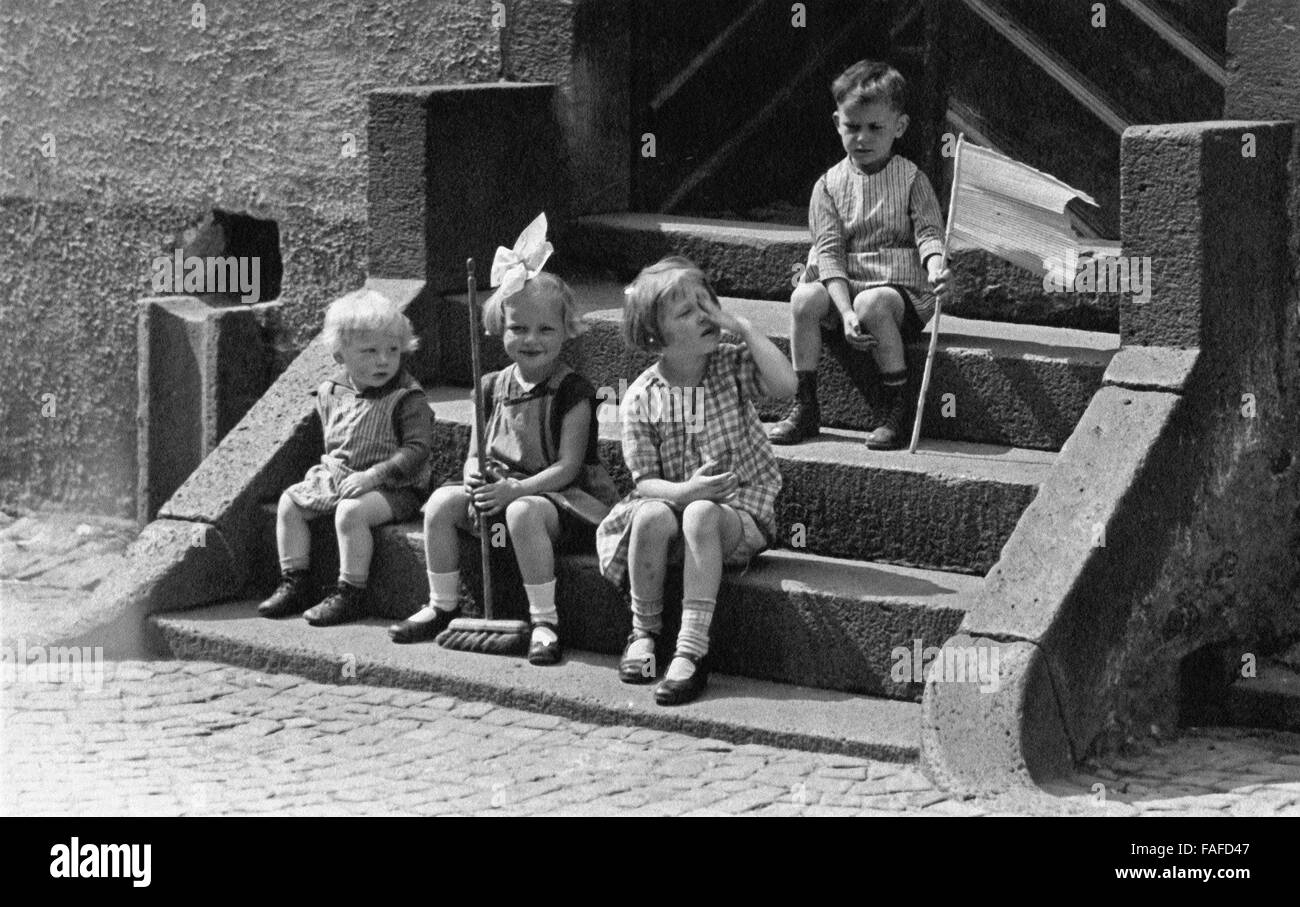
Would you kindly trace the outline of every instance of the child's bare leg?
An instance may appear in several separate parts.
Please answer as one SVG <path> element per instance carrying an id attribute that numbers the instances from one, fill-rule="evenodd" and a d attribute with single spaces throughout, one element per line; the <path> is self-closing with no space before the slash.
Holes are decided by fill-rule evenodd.
<path id="1" fill-rule="evenodd" d="M 427 570 L 432 573 L 445 573 L 458 570 L 459 562 L 459 544 L 456 531 L 458 527 L 468 529 L 468 509 L 471 496 L 460 486 L 447 485 L 438 488 L 424 507 L 424 542 Z"/>
<path id="2" fill-rule="evenodd" d="M 558 614 L 555 603 L 555 590 L 554 545 L 560 534 L 560 521 L 556 506 L 545 497 L 528 495 L 511 502 L 505 512 L 507 526 L 515 552 L 529 605 L 530 619 L 534 626 L 531 643 L 551 647 L 559 640 L 556 632 L 542 624 L 558 627 Z"/>
<path id="3" fill-rule="evenodd" d="M 686 680 L 695 672 L 695 664 L 681 655 L 688 654 L 701 658 L 708 653 L 710 628 L 721 578 L 724 553 L 731 551 L 743 538 L 743 526 L 739 515 L 733 507 L 709 501 L 694 501 L 685 508 L 682 519 L 685 554 L 682 621 L 674 658 L 666 675 L 668 680 Z"/>
<path id="4" fill-rule="evenodd" d="M 666 503 L 659 501 L 646 501 L 639 505 L 633 516 L 629 548 L 629 574 L 633 629 L 658 635 L 662 630 L 663 590 L 668 549 L 679 533 L 677 517 Z M 635 655 L 653 654 L 653 645 L 649 644 Z"/>
<path id="5" fill-rule="evenodd" d="M 791 298 L 791 341 L 792 363 L 795 371 L 816 371 L 821 351 L 821 322 L 832 305 L 830 296 L 824 285 L 819 283 L 801 283 L 795 289 Z"/>
<path id="6" fill-rule="evenodd" d="M 829 293 L 821 283 L 805 283 L 797 286 L 791 297 L 791 339 L 792 361 L 798 380 L 796 399 L 788 415 L 769 430 L 769 439 L 776 444 L 794 444 L 817 435 L 820 430 L 820 416 L 817 398 L 817 371 L 821 348 L 821 322 L 833 303 Z"/>
<path id="7" fill-rule="evenodd" d="M 556 506 L 545 497 L 529 495 L 516 500 L 506 507 L 506 521 L 524 584 L 535 584 L 549 582 L 555 580 L 554 557 L 554 544 L 559 537 L 560 523 Z"/>
<path id="8" fill-rule="evenodd" d="M 372 527 L 393 520 L 393 511 L 384 496 L 375 490 L 355 498 L 346 498 L 339 503 L 335 513 L 335 525 L 340 557 L 340 573 L 336 591 L 302 615 L 312 626 L 331 626 L 350 622 L 368 615 L 366 590 L 373 547 Z"/>
<path id="9" fill-rule="evenodd" d="M 427 638 L 443 628 L 458 609 L 460 585 L 458 528 L 469 529 L 468 509 L 470 497 L 462 486 L 447 485 L 437 488 L 425 506 L 423 526 L 426 569 L 430 592 L 428 604 L 404 622 L 407 626 L 397 625 L 389 628 L 390 636 L 397 642 L 412 642 Z M 429 624 L 437 620 L 437 625 L 417 630 L 413 625 Z"/>
<path id="10" fill-rule="evenodd" d="M 872 353 L 884 381 L 888 384 L 888 376 L 902 372 L 905 380 L 905 368 L 904 347 L 900 330 L 903 321 L 904 303 L 897 291 L 886 287 L 878 287 L 863 291 L 855 297 L 854 308 L 861 325 L 872 333 L 878 342 Z"/>
<path id="11" fill-rule="evenodd" d="M 286 491 L 280 497 L 277 509 L 276 535 L 281 571 L 306 569 L 309 565 L 310 557 L 310 531 L 305 513 L 292 499 Z"/>
<path id="12" fill-rule="evenodd" d="M 343 499 L 336 509 L 335 524 L 340 556 L 340 579 L 355 587 L 364 588 L 367 584 L 373 548 L 373 527 L 389 522 L 393 519 L 392 509 L 383 495 L 376 491 L 372 491 L 355 498 Z"/>
<path id="13" fill-rule="evenodd" d="M 885 413 L 881 422 L 865 438 L 867 446 L 873 449 L 888 450 L 900 446 L 907 410 L 905 390 L 907 381 L 905 354 L 900 328 L 903 322 L 905 303 L 897 291 L 884 287 L 868 289 L 855 298 L 855 308 L 863 325 L 878 341 L 874 354 L 881 378 Z"/>
<path id="14" fill-rule="evenodd" d="M 299 614 L 312 603 L 312 587 L 307 572 L 310 561 L 310 536 L 308 520 L 320 514 L 300 508 L 286 492 L 280 496 L 277 511 L 276 535 L 281 571 L 281 581 L 275 592 L 258 606 L 258 614 L 270 618 L 279 618 Z"/>

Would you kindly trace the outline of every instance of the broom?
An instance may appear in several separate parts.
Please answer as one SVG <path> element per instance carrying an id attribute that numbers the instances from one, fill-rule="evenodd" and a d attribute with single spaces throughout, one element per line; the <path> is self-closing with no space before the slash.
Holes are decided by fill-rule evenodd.
<path id="1" fill-rule="evenodd" d="M 531 630 L 529 623 L 518 620 L 496 620 L 492 618 L 493 600 L 490 561 L 489 519 L 487 514 L 477 511 L 478 520 L 484 611 L 484 618 L 456 618 L 435 638 L 439 645 L 454 650 L 495 654 L 522 654 L 526 649 Z M 480 474 L 487 477 L 484 401 L 483 397 L 479 318 L 477 308 L 475 269 L 474 258 L 469 258 L 467 264 L 468 302 L 476 446 Z"/>

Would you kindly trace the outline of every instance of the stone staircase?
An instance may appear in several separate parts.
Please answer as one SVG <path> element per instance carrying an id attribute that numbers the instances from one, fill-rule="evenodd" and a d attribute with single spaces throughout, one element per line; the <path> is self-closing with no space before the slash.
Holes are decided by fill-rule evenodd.
<path id="1" fill-rule="evenodd" d="M 921 446 L 917 453 L 868 451 L 861 439 L 873 416 L 859 389 L 875 387 L 870 358 L 828 343 L 823 362 L 822 401 L 829 427 L 817 441 L 775 449 L 785 483 L 777 502 L 778 535 L 774 546 L 744 572 L 725 575 L 714 626 L 716 669 L 741 681 L 773 683 L 792 696 L 842 694 L 859 715 L 851 744 L 804 733 L 799 744 L 915 759 L 920 735 L 921 672 L 897 654 L 941 645 L 959 629 L 968 597 L 979 588 L 1097 388 L 1119 337 L 1066 329 L 945 318 Z M 570 280 L 590 329 L 565 349 L 565 358 L 599 388 L 632 381 L 651 360 L 625 350 L 619 335 L 623 282 L 644 265 L 669 252 L 691 255 L 715 278 L 729 310 L 743 312 L 788 354 L 789 265 L 806 255 L 806 232 L 767 225 L 631 214 L 583 217 L 561 232 L 552 266 Z M 598 573 L 594 553 L 570 552 L 559 561 L 561 626 L 570 660 L 604 656 L 611 675 L 631 622 L 626 602 Z M 427 599 L 421 527 L 416 521 L 378 532 L 372 586 L 385 617 L 403 618 Z M 466 454 L 472 415 L 465 375 L 452 371 L 428 390 L 436 421 L 435 474 L 456 477 Z M 155 619 L 174 650 L 219 658 L 230 646 L 205 646 L 202 610 Z M 273 502 L 265 502 L 251 571 L 256 587 L 269 588 L 276 575 Z M 497 612 L 522 617 L 527 613 L 512 556 L 503 552 L 493 571 L 503 576 Z M 623 492 L 630 488 L 616 422 L 601 423 L 600 452 Z M 478 588 L 477 547 L 467 540 L 461 549 L 467 599 Z M 518 674 L 514 682 L 564 686 L 550 671 Z M 333 577 L 337 562 L 318 554 L 313 565 L 323 583 Z M 667 591 L 669 634 L 675 631 L 672 601 L 680 595 L 680 578 L 671 579 Z M 487 340 L 485 368 L 507 363 L 497 341 Z M 450 655 L 430 644 L 422 657 L 434 672 Z M 385 643 L 381 620 L 350 631 Z M 331 552 L 330 527 L 320 524 L 313 552 Z M 259 623 L 246 620 L 246 652 L 258 650 Z M 924 341 L 908 351 L 918 376 L 925 353 Z M 298 644 L 311 647 L 324 638 L 301 626 Z M 449 311 L 464 312 L 465 296 L 448 295 Z M 743 728 L 707 731 L 747 740 Z M 763 407 L 764 419 L 778 419 L 783 405 Z M 443 336 L 439 341 L 456 349 L 466 339 Z M 633 688 L 618 689 L 609 695 L 635 698 Z"/>
<path id="2" fill-rule="evenodd" d="M 1114 215 L 1125 254 L 1151 261 L 1151 296 L 1047 294 L 1033 277 L 987 260 L 953 261 L 958 293 L 944 327 L 920 453 L 868 454 L 857 441 L 872 415 L 856 388 L 872 384 L 871 364 L 829 344 L 822 365 L 827 437 L 778 454 L 785 479 L 777 548 L 723 584 L 715 649 L 724 667 L 702 699 L 680 709 L 655 708 L 647 692 L 619 684 L 613 666 L 629 619 L 625 605 L 594 574 L 591 555 L 567 554 L 560 562 L 567 662 L 557 670 L 387 641 L 383 618 L 326 631 L 256 618 L 250 599 L 267 591 L 274 572 L 269 504 L 319 456 L 320 429 L 303 392 L 335 368 L 318 337 L 165 504 L 132 549 L 131 568 L 86 604 L 96 635 L 134 652 L 138 635 L 183 657 L 214 658 L 333 680 L 435 689 L 593 719 L 900 759 L 922 758 L 936 781 L 954 790 L 994 791 L 1058 776 L 1099 748 L 1160 736 L 1190 710 L 1177 685 L 1181 665 L 1207 646 L 1256 652 L 1295 639 L 1295 418 L 1293 249 L 1293 139 L 1286 53 L 1293 44 L 1276 27 L 1294 13 L 1283 0 L 1214 1 L 1210 25 L 1228 18 L 1230 69 L 1223 110 L 1241 120 L 1129 127 L 1092 172 L 1118 181 L 1107 194 L 1048 158 L 1017 155 L 1093 192 Z M 699 169 L 680 144 L 662 141 L 653 160 L 640 145 L 650 125 L 629 89 L 638 24 L 619 3 L 523 4 L 513 28 L 561 36 L 554 42 L 521 45 L 508 75 L 529 81 L 380 88 L 367 95 L 368 284 L 400 299 L 427 342 L 411 365 L 433 394 L 442 474 L 457 474 L 468 430 L 467 325 L 459 293 L 468 255 L 483 264 L 542 209 L 552 216 L 555 268 L 576 288 L 593 329 L 565 353 L 599 388 L 636 375 L 646 361 L 624 353 L 616 329 L 621 283 L 666 252 L 683 252 L 707 270 L 726 299 L 784 344 L 784 306 L 808 241 L 800 228 L 615 211 L 655 208 L 780 220 L 757 208 L 660 205 L 638 196 L 647 162 Z M 379 537 L 374 582 L 388 617 L 410 613 L 424 597 L 418 525 L 387 527 Z M 941 682 L 915 684 L 894 653 L 950 643 L 996 650 L 1001 687 Z M 1022 111 L 1001 81 L 983 77 L 1003 57 L 972 49 L 984 72 L 953 64 L 955 83 L 988 87 L 991 103 L 955 92 L 962 109 L 1001 133 L 992 110 Z M 1016 140 L 1051 152 L 1061 109 L 1042 95 L 1046 129 Z M 1096 81 L 1107 54 L 1063 61 Z M 468 594 L 476 583 L 474 551 L 463 552 Z M 607 432 L 601 451 L 617 468 L 619 449 Z M 316 569 L 332 574 L 323 534 Z M 989 25 L 985 37 L 1002 41 L 1013 30 Z M 1035 19 L 1033 32 L 1052 39 L 1051 22 Z M 532 135 L 530 143 L 501 142 L 502 133 Z M 719 82 L 699 81 L 711 101 Z"/>

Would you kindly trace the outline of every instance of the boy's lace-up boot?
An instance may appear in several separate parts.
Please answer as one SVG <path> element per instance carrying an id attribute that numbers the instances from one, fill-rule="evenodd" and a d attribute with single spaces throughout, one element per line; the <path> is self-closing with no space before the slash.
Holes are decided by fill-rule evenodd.
<path id="1" fill-rule="evenodd" d="M 820 432 L 820 414 L 817 396 L 817 373 L 813 371 L 797 371 L 798 385 L 795 403 L 787 416 L 781 421 L 772 426 L 768 434 L 770 441 L 774 444 L 790 445 L 818 436 Z"/>
<path id="2" fill-rule="evenodd" d="M 875 450 L 894 450 L 901 447 L 903 434 L 911 432 L 911 417 L 908 396 L 904 386 L 895 387 L 885 386 L 884 391 L 885 416 L 879 425 L 867 435 L 865 440 L 868 448 Z"/>

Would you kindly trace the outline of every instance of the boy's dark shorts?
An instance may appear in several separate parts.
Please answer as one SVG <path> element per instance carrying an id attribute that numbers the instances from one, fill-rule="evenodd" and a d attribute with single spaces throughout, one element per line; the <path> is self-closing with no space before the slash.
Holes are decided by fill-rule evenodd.
<path id="1" fill-rule="evenodd" d="M 925 323 L 916 309 L 912 291 L 905 287 L 895 284 L 880 285 L 895 290 L 904 301 L 904 312 L 903 321 L 900 327 L 900 333 L 905 345 L 922 340 Z M 831 306 L 822 320 L 822 327 L 825 332 L 838 336 L 843 336 L 842 322 L 838 310 Z"/>

